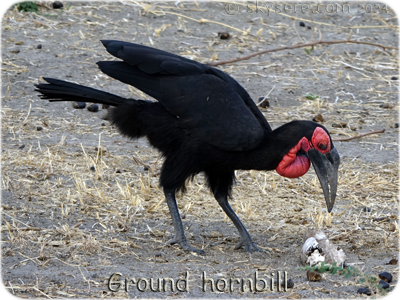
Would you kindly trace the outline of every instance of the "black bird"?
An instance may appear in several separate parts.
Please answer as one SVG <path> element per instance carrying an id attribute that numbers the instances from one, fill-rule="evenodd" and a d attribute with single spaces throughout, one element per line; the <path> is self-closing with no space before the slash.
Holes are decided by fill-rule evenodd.
<path id="1" fill-rule="evenodd" d="M 73 101 L 92 102 L 114 106 L 109 112 L 109 119 L 123 135 L 133 139 L 145 136 L 153 147 L 161 151 L 165 159 L 161 172 L 160 185 L 163 189 L 175 229 L 175 235 L 170 244 L 179 243 L 182 249 L 201 253 L 205 251 L 192 248 L 186 239 L 175 197 L 177 190 L 185 191 L 185 181 L 199 173 L 204 172 L 209 187 L 219 204 L 232 221 L 240 233 L 241 239 L 235 250 L 244 246 L 246 251 L 260 250 L 254 243 L 250 235 L 227 201 L 235 178 L 235 170 L 276 170 L 280 175 L 291 178 L 301 177 L 309 170 L 311 160 L 322 187 L 328 211 L 332 210 L 336 198 L 338 168 L 340 161 L 339 155 L 333 144 L 329 133 L 322 125 L 309 121 L 293 121 L 273 130 L 246 90 L 227 74 L 217 69 L 174 54 L 137 44 L 112 40 L 101 41 L 108 52 L 123 61 L 101 61 L 96 63 L 102 72 L 122 82 L 134 86 L 159 101 L 157 102 L 122 98 L 116 95 L 84 86 L 52 78 L 44 78 L 48 83 L 36 84 L 36 91 L 41 93 L 40 98 L 52 101 Z"/>

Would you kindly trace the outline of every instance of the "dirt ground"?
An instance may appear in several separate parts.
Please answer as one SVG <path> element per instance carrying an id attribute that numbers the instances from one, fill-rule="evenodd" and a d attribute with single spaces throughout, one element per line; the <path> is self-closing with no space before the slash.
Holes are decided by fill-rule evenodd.
<path id="1" fill-rule="evenodd" d="M 237 231 L 218 206 L 205 186 L 201 174 L 188 184 L 188 192 L 177 198 L 187 236 L 191 244 L 206 251 L 205 257 L 187 253 L 166 243 L 173 235 L 173 225 L 157 178 L 163 159 L 145 140 L 131 141 L 124 138 L 101 117 L 106 113 L 103 109 L 96 113 L 72 108 L 71 103 L 50 103 L 39 99 L 33 89 L 42 76 L 68 80 L 131 98 L 142 99 L 147 96 L 102 74 L 95 65 L 96 61 L 113 59 L 100 44 L 99 39 L 114 39 L 144 44 L 168 51 L 205 63 L 235 58 L 266 49 L 295 45 L 318 40 L 354 40 L 398 48 L 398 21 L 395 13 L 355 2 L 349 3 L 350 11 L 327 12 L 331 7 L 320 7 L 320 12 L 313 13 L 316 3 L 311 1 L 309 12 L 278 7 L 268 12 L 232 2 L 227 7 L 225 2 L 138 2 L 134 1 L 102 2 L 64 3 L 64 10 L 56 10 L 44 5 L 39 8 L 39 13 L 20 13 L 11 7 L 2 18 L 2 105 L 1 109 L 2 219 L 2 279 L 6 290 L 19 297 L 74 298 L 102 297 L 175 298 L 356 298 L 358 288 L 367 286 L 359 281 L 360 277 L 325 274 L 320 282 L 308 281 L 299 258 L 304 232 L 311 227 L 321 228 L 332 241 L 345 251 L 347 260 L 368 277 L 387 271 L 394 276 L 391 289 L 398 281 L 398 264 L 388 265 L 392 258 L 398 259 L 398 91 L 398 50 L 365 44 L 335 44 L 278 51 L 219 67 L 239 81 L 255 100 L 266 95 L 271 106 L 261 109 L 273 128 L 295 119 L 311 120 L 320 113 L 334 140 L 383 128 L 386 132 L 334 143 L 341 156 L 341 162 L 337 200 L 330 220 L 326 210 L 322 192 L 313 169 L 300 179 L 284 179 L 275 172 L 238 171 L 231 204 L 249 231 L 257 245 L 270 252 L 249 254 L 233 248 L 239 240 Z M 223 291 L 224 279 L 255 277 L 274 280 L 278 271 L 285 272 L 295 285 L 286 291 L 241 291 L 240 284 L 233 282 L 233 291 Z M 159 278 L 172 278 L 174 282 L 188 274 L 188 290 L 139 291 L 131 280 L 128 292 L 124 287 L 108 289 L 109 277 L 120 272 L 122 281 L 128 278 L 142 279 L 139 290 L 152 278 L 156 286 Z M 220 280 L 219 291 L 203 290 L 202 272 L 215 281 Z M 218 32 L 229 32 L 230 38 L 225 40 L 218 38 Z M 316 95 L 315 100 L 304 97 L 307 93 Z M 185 290 L 182 279 L 179 288 Z"/>

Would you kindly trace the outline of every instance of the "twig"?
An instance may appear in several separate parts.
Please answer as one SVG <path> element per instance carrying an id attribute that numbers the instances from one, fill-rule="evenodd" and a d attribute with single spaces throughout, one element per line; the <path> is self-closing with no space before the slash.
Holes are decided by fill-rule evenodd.
<path id="1" fill-rule="evenodd" d="M 385 132 L 385 129 L 380 129 L 382 130 L 376 130 L 364 133 L 354 136 L 343 138 L 331 139 L 334 141 L 347 141 L 349 140 L 361 138 L 361 137 L 373 134 L 381 133 Z"/>
<path id="2" fill-rule="evenodd" d="M 27 120 L 30 114 L 31 110 L 31 102 L 30 104 L 27 116 L 26 117 L 21 124 L 21 125 L 25 125 L 26 124 L 26 120 Z"/>
<path id="3" fill-rule="evenodd" d="M 274 52 L 291 49 L 301 48 L 313 46 L 321 44 L 335 44 L 352 43 L 369 45 L 377 47 L 380 47 L 384 49 L 393 49 L 398 50 L 398 47 L 387 46 L 379 44 L 361 41 L 351 40 L 342 40 L 334 41 L 336 40 L 328 41 L 319 40 L 318 41 L 302 44 L 291 46 L 287 46 L 276 48 L 266 50 L 262 50 L 245 56 L 233 59 L 223 61 L 215 62 L 210 62 L 206 65 L 214 66 L 227 64 L 239 61 L 246 60 L 255 56 L 267 53 Z"/>
<path id="4" fill-rule="evenodd" d="M 34 227 L 18 228 L 11 228 L 9 229 L 4 226 L 2 226 L 2 230 L 19 231 L 42 231 L 43 229 L 38 227 Z"/>

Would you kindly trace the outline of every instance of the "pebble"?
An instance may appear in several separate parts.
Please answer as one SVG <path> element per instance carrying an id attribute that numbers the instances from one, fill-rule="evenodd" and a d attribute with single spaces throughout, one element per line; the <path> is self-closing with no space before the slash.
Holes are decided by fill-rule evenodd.
<path id="1" fill-rule="evenodd" d="M 391 283 L 392 281 L 393 276 L 389 273 L 387 272 L 383 272 L 379 274 L 379 278 L 384 281 L 388 283 Z"/>
<path id="2" fill-rule="evenodd" d="M 63 3 L 59 1 L 55 1 L 54 3 L 53 1 L 52 7 L 53 5 L 53 9 L 62 9 L 63 7 Z"/>
<path id="3" fill-rule="evenodd" d="M 398 77 L 393 76 L 392 78 L 391 76 L 391 80 L 398 80 Z"/>
<path id="4" fill-rule="evenodd" d="M 230 34 L 227 32 L 218 32 L 218 37 L 223 40 L 229 39 L 230 38 Z"/>
<path id="5" fill-rule="evenodd" d="M 313 28 L 311 26 L 307 26 L 307 29 L 311 30 Z"/>
<path id="6" fill-rule="evenodd" d="M 308 270 L 307 273 L 307 278 L 308 280 L 313 282 L 320 281 L 322 277 L 321 276 L 320 274 L 315 271 Z"/>
<path id="7" fill-rule="evenodd" d="M 84 109 L 86 106 L 86 102 L 73 102 L 72 105 L 73 108 L 76 109 Z"/>
<path id="8" fill-rule="evenodd" d="M 263 108 L 270 107 L 270 104 L 267 98 L 263 97 L 259 97 L 258 102 L 259 103 L 261 103 L 260 106 L 261 107 Z"/>
<path id="9" fill-rule="evenodd" d="M 36 129 L 38 130 L 36 131 L 39 131 L 43 130 L 43 127 L 39 126 L 38 125 Z"/>
<path id="10" fill-rule="evenodd" d="M 294 287 L 294 283 L 292 279 L 288 279 L 287 282 L 287 288 L 293 288 Z M 283 283 L 281 283 L 281 286 L 283 287 L 286 285 Z"/>
<path id="11" fill-rule="evenodd" d="M 340 123 L 334 123 L 333 122 L 332 127 L 337 128 L 347 128 L 347 124 L 348 125 L 346 122 L 342 122 Z"/>
<path id="12" fill-rule="evenodd" d="M 39 44 L 35 47 L 38 49 L 42 49 L 42 44 Z"/>
<path id="13" fill-rule="evenodd" d="M 388 264 L 389 265 L 397 265 L 398 264 L 398 260 L 395 258 L 394 258 L 390 260 Z"/>
<path id="14" fill-rule="evenodd" d="M 306 26 L 304 22 L 302 21 L 300 21 L 299 26 L 301 27 L 305 27 Z"/>
<path id="15" fill-rule="evenodd" d="M 315 122 L 321 123 L 325 121 L 324 116 L 323 118 L 322 114 L 319 114 L 315 116 L 312 120 Z"/>
<path id="16" fill-rule="evenodd" d="M 371 208 L 365 206 L 364 208 L 363 206 L 363 212 L 371 212 Z"/>
<path id="17" fill-rule="evenodd" d="M 383 108 L 388 109 L 392 109 L 393 107 L 394 106 L 388 103 L 383 103 L 385 104 L 381 104 L 380 107 Z"/>
<path id="18" fill-rule="evenodd" d="M 387 281 L 381 280 L 380 279 L 379 284 L 383 289 L 387 289 L 391 287 L 390 286 L 389 283 L 385 282 Z"/>
<path id="19" fill-rule="evenodd" d="M 91 171 L 95 171 L 96 170 L 95 166 L 91 166 L 90 169 Z"/>
<path id="20" fill-rule="evenodd" d="M 91 105 L 87 107 L 87 110 L 91 112 L 98 112 L 99 110 L 99 105 L 97 104 L 91 104 Z"/>
<path id="21" fill-rule="evenodd" d="M 360 288 L 357 290 L 357 294 L 365 294 L 369 296 L 372 294 L 370 290 L 367 288 Z"/>

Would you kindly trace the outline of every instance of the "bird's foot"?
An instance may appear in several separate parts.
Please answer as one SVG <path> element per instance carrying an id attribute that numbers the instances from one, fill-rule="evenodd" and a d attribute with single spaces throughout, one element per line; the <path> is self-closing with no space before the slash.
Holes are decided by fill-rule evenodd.
<path id="1" fill-rule="evenodd" d="M 179 244 L 184 251 L 192 252 L 196 253 L 200 255 L 205 255 L 205 251 L 200 249 L 194 248 L 187 242 L 186 238 L 179 238 L 175 237 L 168 241 L 167 240 L 167 244 L 173 245 L 174 244 Z"/>
<path id="2" fill-rule="evenodd" d="M 265 252 L 265 251 L 261 249 L 257 246 L 255 244 L 251 239 L 241 239 L 241 241 L 235 246 L 235 250 L 240 249 L 240 248 L 245 247 L 246 252 L 251 253 L 254 251 L 261 252 Z"/>

